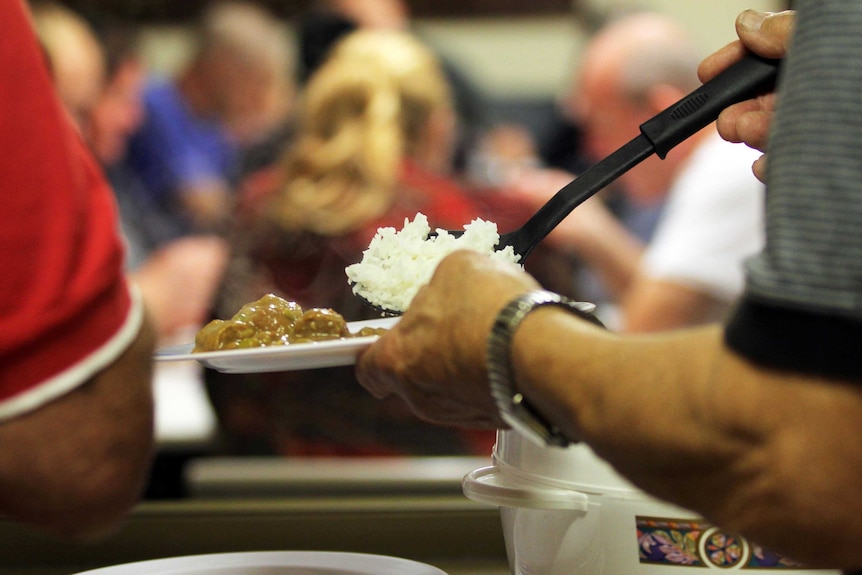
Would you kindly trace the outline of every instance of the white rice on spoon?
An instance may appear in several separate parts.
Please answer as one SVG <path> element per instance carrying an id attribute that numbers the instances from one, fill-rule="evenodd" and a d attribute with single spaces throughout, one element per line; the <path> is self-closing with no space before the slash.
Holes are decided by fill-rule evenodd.
<path id="1" fill-rule="evenodd" d="M 392 227 L 380 228 L 363 254 L 362 262 L 346 267 L 348 281 L 353 284 L 353 292 L 376 306 L 393 311 L 402 311 L 406 310 L 419 288 L 428 283 L 438 263 L 448 254 L 459 249 L 467 249 L 486 254 L 493 258 L 517 264 L 521 258 L 509 245 L 498 251 L 496 247 L 500 237 L 495 223 L 477 219 L 464 226 L 464 233 L 458 238 L 441 229 L 436 230 L 436 236 L 429 237 L 431 230 L 426 216 L 418 212 L 412 222 L 406 218 L 403 229 L 399 231 Z"/>

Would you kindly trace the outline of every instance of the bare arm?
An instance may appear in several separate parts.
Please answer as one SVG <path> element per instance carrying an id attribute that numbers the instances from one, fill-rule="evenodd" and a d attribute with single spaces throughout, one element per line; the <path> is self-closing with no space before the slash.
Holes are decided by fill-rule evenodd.
<path id="1" fill-rule="evenodd" d="M 3 365 L 0 381 L 3 388 L 3 421 L 0 425 L 0 512 L 61 534 L 91 535 L 112 527 L 137 499 L 146 475 L 152 442 L 152 401 L 150 393 L 150 359 L 154 342 L 148 325 L 138 328 L 138 308 L 121 277 L 121 245 L 116 233 L 115 206 L 99 169 L 60 107 L 24 1 L 4 2 L 0 48 L 0 105 L 3 127 L 0 131 L 0 187 L 5 191 L 1 242 L 6 250 L 3 280 L 0 284 Z M 61 369 L 58 379 L 44 380 Z M 113 363 L 97 372 L 109 360 Z"/>
<path id="2" fill-rule="evenodd" d="M 118 360 L 91 380 L 63 397 L 27 414 L 0 424 L 0 511 L 21 520 L 63 535 L 94 536 L 116 526 L 140 496 L 148 472 L 152 449 L 153 408 L 151 390 L 151 357 L 154 341 L 152 328 L 146 320 L 137 339 Z"/>
<path id="3" fill-rule="evenodd" d="M 857 439 L 862 431 L 862 387 L 851 382 L 837 382 L 770 371 L 749 364 L 724 347 L 719 326 L 653 336 L 621 337 L 603 333 L 557 310 L 539 310 L 518 331 L 513 350 L 518 386 L 555 423 L 563 426 L 571 436 L 583 438 L 630 479 L 650 493 L 699 512 L 726 529 L 735 530 L 768 547 L 812 564 L 852 566 L 862 562 L 857 543 L 862 532 L 858 518 L 862 508 L 862 463 Z M 568 353 L 555 355 L 545 344 L 552 337 Z"/>
<path id="4" fill-rule="evenodd" d="M 862 387 L 770 371 L 747 363 L 724 347 L 720 326 L 650 335 L 617 335 L 583 322 L 561 310 L 542 308 L 529 316 L 515 334 L 512 350 L 517 386 L 544 415 L 571 437 L 582 438 L 644 490 L 701 513 L 725 528 L 735 530 L 776 551 L 807 562 L 846 566 L 862 564 L 862 551 L 854 542 L 862 538 L 862 458 L 857 438 L 862 434 Z M 537 286 L 531 278 L 474 254 L 457 253 L 442 262 L 429 287 L 420 292 L 398 326 L 361 356 L 357 376 L 377 397 L 395 393 L 404 397 L 421 417 L 437 422 L 483 427 L 502 425 L 487 386 L 485 360 L 486 339 L 497 311 L 513 297 Z"/>
<path id="5" fill-rule="evenodd" d="M 712 327 L 664 335 L 621 338 L 599 331 L 556 310 L 539 310 L 519 331 L 515 339 L 514 360 L 520 388 L 573 437 L 582 437 L 629 478 L 650 493 L 698 511 L 725 528 L 741 532 L 760 543 L 812 564 L 840 560 L 844 566 L 858 565 L 862 558 L 855 543 L 862 534 L 858 518 L 862 508 L 862 445 L 857 439 L 862 431 L 862 388 L 857 384 L 802 377 L 756 368 L 723 347 L 721 329 Z M 554 355 L 544 343 L 552 334 L 568 353 Z M 828 535 L 821 527 L 830 525 Z"/>

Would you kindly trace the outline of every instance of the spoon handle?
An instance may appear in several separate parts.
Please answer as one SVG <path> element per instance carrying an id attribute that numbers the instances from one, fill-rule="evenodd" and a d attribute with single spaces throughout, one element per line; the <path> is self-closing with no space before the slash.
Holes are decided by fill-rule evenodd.
<path id="1" fill-rule="evenodd" d="M 642 135 L 638 136 L 599 162 L 595 164 L 562 188 L 553 196 L 528 220 L 518 229 L 503 235 L 498 245 L 511 245 L 515 253 L 521 255 L 522 262 L 532 251 L 573 209 L 604 188 L 630 169 L 654 153 L 654 148 L 648 139 Z"/>
<path id="2" fill-rule="evenodd" d="M 750 54 L 696 90 L 640 126 L 641 134 L 587 170 L 560 190 L 519 229 L 503 236 L 500 245 L 512 245 L 515 252 L 524 258 L 576 207 L 655 152 L 662 160 L 671 149 L 715 120 L 726 107 L 766 92 L 774 86 L 780 61 L 766 59 Z"/>
<path id="3" fill-rule="evenodd" d="M 769 91 L 775 84 L 780 60 L 765 59 L 752 54 L 750 54 L 730 67 L 672 106 L 661 112 L 640 126 L 641 133 L 651 141 L 657 155 L 663 159 L 671 149 L 716 119 L 721 111 L 732 104 L 746 100 Z"/>

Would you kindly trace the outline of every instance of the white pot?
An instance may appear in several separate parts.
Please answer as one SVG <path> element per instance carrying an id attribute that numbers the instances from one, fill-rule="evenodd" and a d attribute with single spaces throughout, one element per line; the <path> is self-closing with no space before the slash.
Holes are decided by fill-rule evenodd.
<path id="1" fill-rule="evenodd" d="M 734 534 L 721 531 L 692 512 L 648 496 L 619 475 L 610 465 L 596 456 L 588 446 L 580 444 L 563 449 L 539 446 L 513 431 L 499 431 L 493 454 L 494 465 L 474 470 L 463 479 L 463 491 L 468 498 L 500 507 L 503 532 L 511 571 L 515 575 L 681 575 L 679 568 L 777 571 L 798 575 L 838 575 L 837 571 L 810 570 L 761 548 Z"/>

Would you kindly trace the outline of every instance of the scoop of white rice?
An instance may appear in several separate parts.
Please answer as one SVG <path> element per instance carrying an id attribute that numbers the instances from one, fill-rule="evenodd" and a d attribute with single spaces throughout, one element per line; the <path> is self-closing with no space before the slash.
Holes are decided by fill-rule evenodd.
<path id="1" fill-rule="evenodd" d="M 354 292 L 379 307 L 395 311 L 406 310 L 419 288 L 428 283 L 438 263 L 448 254 L 459 249 L 467 249 L 486 254 L 493 258 L 513 263 L 519 262 L 521 256 L 515 253 L 510 245 L 496 251 L 499 237 L 496 224 L 478 218 L 464 226 L 464 233 L 458 238 L 441 229 L 436 229 L 436 236 L 429 237 L 431 230 L 426 216 L 419 212 L 412 222 L 406 218 L 403 229 L 399 231 L 392 227 L 380 228 L 363 254 L 361 262 L 347 267 L 346 272 Z"/>

